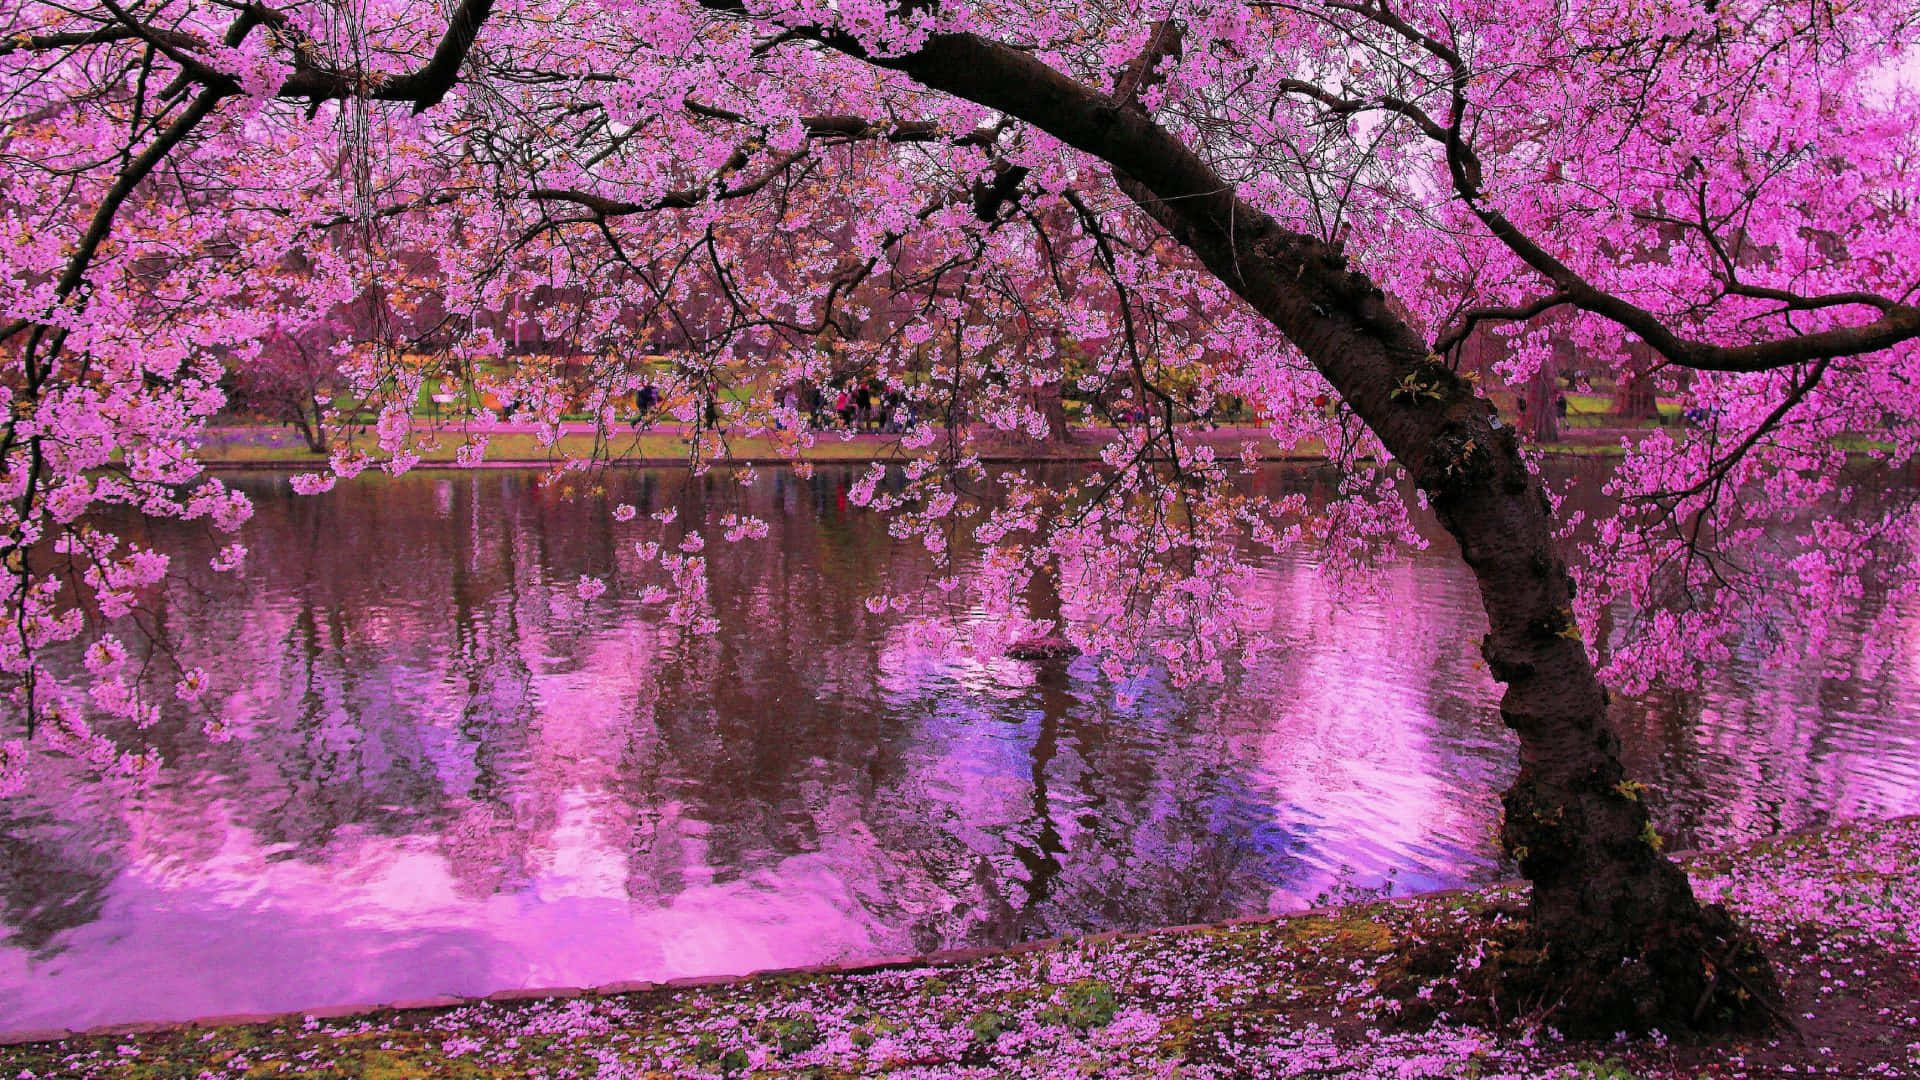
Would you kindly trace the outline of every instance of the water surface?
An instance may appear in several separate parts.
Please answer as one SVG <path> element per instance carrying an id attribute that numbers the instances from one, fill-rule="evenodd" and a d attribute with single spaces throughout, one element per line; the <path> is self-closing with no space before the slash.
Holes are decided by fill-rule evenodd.
<path id="1" fill-rule="evenodd" d="M 1515 753 L 1475 647 L 1484 625 L 1472 584 L 1444 544 L 1382 572 L 1371 595 L 1339 598 L 1309 560 L 1273 560 L 1259 581 L 1280 647 L 1215 686 L 1181 691 L 1149 678 L 1122 695 L 1090 665 L 958 660 L 918 647 L 905 616 L 867 612 L 867 595 L 908 591 L 932 577 L 924 554 L 845 502 L 853 472 L 823 469 L 810 481 L 768 471 L 755 487 L 642 471 L 612 474 L 610 498 L 706 519 L 748 510 L 773 522 L 767 539 L 709 548 L 719 635 L 687 642 L 634 598 L 642 570 L 602 498 L 568 499 L 522 471 L 434 472 L 345 484 L 326 497 L 294 498 L 278 476 L 239 477 L 258 504 L 243 581 L 202 574 L 156 607 L 157 626 L 194 625 L 179 660 L 214 671 L 232 739 L 209 737 L 201 718 L 172 714 L 149 733 L 169 761 L 157 784 L 137 794 L 49 770 L 28 796 L 0 802 L 0 1031 L 717 973 L 1296 909 L 1336 896 L 1445 887 L 1501 874 L 1492 840 Z M 1681 847 L 1753 837 L 1841 817 L 1920 812 L 1920 617 L 1892 662 L 1866 679 L 1734 666 L 1701 694 L 1620 703 L 1629 766 L 1649 782 L 1661 827 Z M 606 577 L 613 589 L 584 608 L 571 596 L 581 574 Z M 1258 483 L 1312 486 L 1312 473 L 1272 469 Z"/>

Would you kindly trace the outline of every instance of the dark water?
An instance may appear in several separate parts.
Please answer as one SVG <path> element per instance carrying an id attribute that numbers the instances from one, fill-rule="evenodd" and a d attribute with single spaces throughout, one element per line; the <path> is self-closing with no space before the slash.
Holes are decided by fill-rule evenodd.
<path id="1" fill-rule="evenodd" d="M 204 575 L 160 604 L 158 620 L 197 627 L 179 658 L 215 672 L 234 739 L 210 739 L 199 718 L 172 715 L 149 733 L 170 763 L 155 786 L 137 794 L 51 770 L 0 812 L 0 1030 L 723 972 L 1297 908 L 1331 896 L 1442 887 L 1500 873 L 1491 841 L 1513 754 L 1474 646 L 1483 628 L 1475 594 L 1445 545 L 1383 572 L 1372 595 L 1340 598 L 1310 562 L 1275 562 L 1261 579 L 1281 649 L 1197 692 L 1147 679 L 1123 696 L 1091 666 L 962 661 L 917 645 L 904 616 L 869 614 L 862 599 L 930 579 L 926 557 L 844 502 L 852 473 L 824 469 L 811 481 L 772 471 L 747 491 L 725 479 L 630 471 L 609 477 L 615 498 L 696 518 L 746 509 L 773 522 L 767 539 L 708 548 L 720 634 L 690 642 L 662 630 L 658 609 L 637 604 L 633 527 L 612 523 L 601 498 L 567 500 L 521 472 L 429 473 L 345 485 L 325 497 L 293 498 L 278 477 L 241 478 L 258 503 L 243 581 Z M 1868 680 L 1734 668 L 1701 694 L 1621 704 L 1630 765 L 1652 785 L 1662 827 L 1681 847 L 1751 837 L 1840 817 L 1920 811 L 1920 615 L 1892 661 Z M 583 610 L 569 598 L 581 573 L 607 577 L 613 588 Z M 1260 484 L 1311 484 L 1305 474 L 1274 469 Z"/>

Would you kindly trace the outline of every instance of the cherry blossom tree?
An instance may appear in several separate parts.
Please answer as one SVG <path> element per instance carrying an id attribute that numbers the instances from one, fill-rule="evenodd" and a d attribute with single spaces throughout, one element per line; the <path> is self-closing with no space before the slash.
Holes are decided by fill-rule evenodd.
<path id="1" fill-rule="evenodd" d="M 1247 550 L 1315 545 L 1342 575 L 1412 540 L 1403 488 L 1443 523 L 1479 582 L 1489 627 L 1481 647 L 1521 753 L 1500 839 L 1532 884 L 1531 941 L 1502 971 L 1580 1030 L 1733 1025 L 1765 1018 L 1772 980 L 1763 957 L 1719 909 L 1698 904 L 1617 759 L 1606 685 L 1632 692 L 1744 652 L 1813 656 L 1875 578 L 1910 596 L 1915 510 L 1897 499 L 1855 513 L 1849 444 L 1883 469 L 1911 461 L 1919 432 L 1911 55 L 1920 20 L 1903 3 L 1487 3 L 1482 0 L 1189 0 L 1141 13 L 1097 5 L 777 0 L 464 0 L 447 13 L 402 1 L 62 5 L 20 0 L 0 24 L 8 267 L 0 282 L 0 545 L 8 572 L 0 660 L 25 731 L 6 745 L 6 770 L 23 769 L 37 736 L 124 772 L 154 767 L 119 730 L 180 706 L 143 697 L 121 640 L 168 561 L 99 527 L 113 506 L 240 528 L 247 506 L 195 463 L 196 432 L 221 403 L 219 356 L 250 357 L 289 326 L 277 296 L 304 297 L 315 325 L 373 284 L 455 328 L 431 355 L 365 349 L 343 372 L 378 418 L 376 447 L 336 445 L 329 470 L 295 478 L 310 493 L 374 465 L 400 472 L 444 439 L 476 464 L 501 413 L 557 438 L 564 414 L 583 409 L 601 436 L 584 469 L 613 454 L 643 385 L 693 431 L 692 467 L 725 460 L 736 435 L 766 434 L 797 458 L 816 438 L 773 387 L 820 384 L 854 366 L 912 405 L 903 487 L 868 474 L 854 495 L 940 557 L 962 531 L 982 554 L 929 597 L 873 597 L 868 603 L 937 613 L 959 591 L 1012 635 L 1055 626 L 1025 603 L 1036 574 L 1051 579 L 1069 635 L 1118 675 L 1150 666 L 1205 679 L 1245 647 Z M 1622 510 L 1600 523 L 1559 518 L 1522 437 L 1458 368 L 1463 341 L 1500 336 L 1507 384 L 1537 382 L 1569 341 L 1629 379 L 1684 379 L 1705 424 L 1637 442 L 1609 485 Z M 1228 394 L 1257 412 L 1279 445 L 1323 449 L 1345 473 L 1332 506 L 1246 494 L 1234 458 L 1191 436 L 1195 421 Z M 1011 430 L 1041 437 L 1071 348 L 1076 391 L 1122 406 L 1099 466 L 1067 482 L 984 469 L 978 441 Z M 706 629 L 702 524 L 626 513 L 671 626 Z M 588 359 L 562 367 L 521 356 L 487 325 L 527 297 L 542 334 Z M 422 426 L 412 406 L 427 380 L 500 405 Z M 89 679 L 73 685 L 45 657 L 80 647 Z M 642 357 L 654 339 L 685 343 L 664 374 Z M 1021 318 L 1056 331 L 993 348 Z M 766 527 L 734 519 L 719 541 Z"/>
<path id="2" fill-rule="evenodd" d="M 316 454 L 328 453 L 326 416 L 338 378 L 339 362 L 334 350 L 344 336 L 340 325 L 308 324 L 291 333 L 276 328 L 270 332 L 253 358 L 235 363 L 233 403 L 293 427 L 307 447 Z"/>

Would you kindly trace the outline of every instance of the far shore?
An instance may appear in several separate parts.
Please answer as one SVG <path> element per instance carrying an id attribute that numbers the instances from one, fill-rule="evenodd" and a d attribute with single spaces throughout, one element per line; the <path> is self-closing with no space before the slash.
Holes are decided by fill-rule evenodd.
<path id="1" fill-rule="evenodd" d="M 619 467 L 680 467 L 689 464 L 693 448 L 688 429 L 678 425 L 657 425 L 627 434 L 597 448 L 586 424 L 567 425 L 557 445 L 541 445 L 529 425 L 503 426 L 488 432 L 488 449 L 483 461 L 470 467 L 456 464 L 455 454 L 464 437 L 456 429 L 443 432 L 436 446 L 420 451 L 419 468 L 549 468 L 570 459 L 594 457 Z M 927 453 L 905 447 L 897 434 L 853 433 L 830 429 L 813 432 L 814 443 L 793 456 L 784 455 L 774 439 L 762 435 L 726 436 L 724 455 L 708 457 L 713 465 L 787 466 L 794 463 L 847 464 L 912 460 Z M 314 471 L 328 468 L 329 456 L 310 450 L 292 428 L 265 424 L 225 424 L 208 428 L 198 458 L 208 468 L 229 470 Z M 976 449 L 982 461 L 999 464 L 1096 461 L 1111 429 L 1077 427 L 1066 440 L 1048 441 L 1002 436 L 979 440 Z M 1282 448 L 1260 427 L 1251 424 L 1189 429 L 1184 436 L 1225 456 L 1240 458 L 1244 444 L 1254 443 L 1253 458 L 1258 461 L 1307 463 L 1327 460 L 1317 444 Z M 1624 454 L 1623 440 L 1645 434 L 1653 428 L 1581 428 L 1568 430 L 1561 442 L 1539 447 L 1547 455 L 1604 458 Z"/>

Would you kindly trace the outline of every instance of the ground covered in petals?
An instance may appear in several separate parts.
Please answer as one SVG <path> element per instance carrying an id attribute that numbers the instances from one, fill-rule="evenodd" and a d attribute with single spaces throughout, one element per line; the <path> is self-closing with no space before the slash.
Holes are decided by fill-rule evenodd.
<path id="1" fill-rule="evenodd" d="M 1274 922 L 1077 940 L 967 962 L 872 971 L 771 976 L 723 985 L 383 1013 L 335 1020 L 294 1017 L 281 1024 L 178 1029 L 0 1048 L 0 1077 L 599 1077 L 1352 1077 L 1417 1078 L 1920 1077 L 1920 818 L 1829 829 L 1688 860 L 1702 898 L 1721 901 L 1771 941 L 1797 1030 L 1774 1038 L 1697 1043 L 1660 1037 L 1595 1044 L 1560 1039 L 1549 1003 L 1462 1001 L 1476 965 L 1522 929 L 1523 892 L 1503 887 L 1361 906 Z M 1436 942 L 1458 959 L 1451 972 L 1421 968 L 1410 986 L 1407 957 Z M 1504 1020 L 1494 1031 L 1462 1020 L 1491 1013 Z"/>

